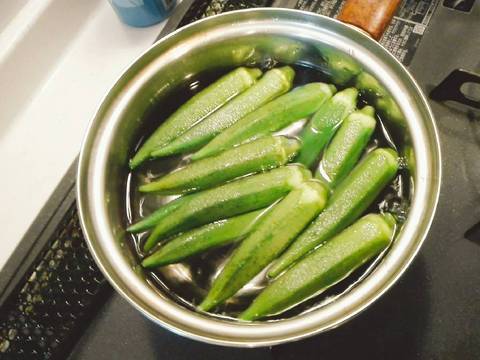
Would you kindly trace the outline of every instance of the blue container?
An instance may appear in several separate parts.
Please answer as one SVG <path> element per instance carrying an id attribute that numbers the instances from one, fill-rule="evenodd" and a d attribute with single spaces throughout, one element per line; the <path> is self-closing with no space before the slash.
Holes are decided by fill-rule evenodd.
<path id="1" fill-rule="evenodd" d="M 167 17 L 175 6 L 177 0 L 109 0 L 116 13 L 123 22 L 134 27 L 146 27 L 160 22 Z"/>

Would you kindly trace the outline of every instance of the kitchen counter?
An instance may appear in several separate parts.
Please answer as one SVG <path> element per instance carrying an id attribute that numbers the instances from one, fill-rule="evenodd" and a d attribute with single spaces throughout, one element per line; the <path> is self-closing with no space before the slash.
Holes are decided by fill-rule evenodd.
<path id="1" fill-rule="evenodd" d="M 87 126 L 105 94 L 125 68 L 151 44 L 158 35 L 164 23 L 145 28 L 132 28 L 121 23 L 106 0 L 20 0 L 0 5 L 0 93 L 0 153 L 3 159 L 0 180 L 0 196 L 2 203 L 0 214 L 3 230 L 0 245 L 0 268 L 2 267 L 79 152 L 82 139 Z"/>

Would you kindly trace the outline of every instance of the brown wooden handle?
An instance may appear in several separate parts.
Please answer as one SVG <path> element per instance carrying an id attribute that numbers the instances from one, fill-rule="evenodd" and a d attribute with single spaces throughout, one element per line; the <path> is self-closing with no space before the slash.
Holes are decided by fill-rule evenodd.
<path id="1" fill-rule="evenodd" d="M 379 40 L 395 13 L 402 0 L 347 0 L 342 8 L 340 13 L 337 18 L 343 22 L 354 25 L 369 33 L 374 39 Z"/>

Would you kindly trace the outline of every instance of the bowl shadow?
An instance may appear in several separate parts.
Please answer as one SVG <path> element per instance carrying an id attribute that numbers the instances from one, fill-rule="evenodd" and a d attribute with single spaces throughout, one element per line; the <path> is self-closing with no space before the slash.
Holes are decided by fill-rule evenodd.
<path id="1" fill-rule="evenodd" d="M 411 266 L 395 286 L 367 310 L 354 319 L 338 328 L 305 340 L 278 346 L 271 349 L 273 359 L 280 360 L 300 359 L 305 360 L 322 358 L 327 359 L 415 359 L 420 357 L 428 319 L 429 303 L 428 288 L 425 260 L 420 253 Z"/>
<path id="2" fill-rule="evenodd" d="M 185 338 L 160 328 L 152 322 L 145 319 L 150 336 L 149 342 L 154 352 L 172 359 L 191 359 L 194 353 L 197 359 L 221 360 L 227 359 L 231 360 L 256 359 L 287 360 L 300 359 L 305 360 L 322 358 L 339 360 L 356 358 L 361 359 L 414 359 L 419 358 L 422 351 L 423 341 L 428 319 L 429 304 L 428 287 L 425 261 L 421 253 L 397 284 L 390 291 L 364 312 L 354 319 L 338 328 L 317 336 L 296 342 L 265 348 L 244 349 L 211 345 Z"/>

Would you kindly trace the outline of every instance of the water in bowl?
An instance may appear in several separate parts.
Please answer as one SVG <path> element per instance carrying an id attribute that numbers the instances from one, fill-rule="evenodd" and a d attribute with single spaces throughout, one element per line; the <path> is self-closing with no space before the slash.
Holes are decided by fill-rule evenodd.
<path id="1" fill-rule="evenodd" d="M 236 245 L 227 245 L 196 256 L 177 264 L 161 267 L 152 271 L 146 270 L 148 280 L 152 287 L 193 311 L 206 295 L 215 277 L 221 270 Z M 137 191 L 139 185 L 172 171 L 188 163 L 188 155 L 151 161 L 128 175 L 125 190 L 126 201 L 125 218 L 127 226 L 154 211 L 177 196 L 146 195 Z M 146 115 L 143 128 L 141 129 L 137 147 L 178 107 L 196 93 L 204 88 L 231 69 L 203 74 L 192 79 L 168 98 L 158 104 Z M 400 171 L 392 183 L 378 197 L 367 212 L 391 211 L 395 214 L 400 223 L 405 220 L 408 211 L 411 185 L 411 178 L 406 166 L 401 166 Z M 278 316 L 272 317 L 270 321 L 292 317 L 300 313 L 307 312 L 326 304 L 353 287 L 371 272 L 384 255 L 380 255 L 357 270 L 346 279 L 315 297 Z M 248 307 L 252 300 L 268 283 L 263 270 L 233 297 L 215 311 L 211 316 L 226 318 L 233 318 Z M 401 136 L 388 122 L 377 115 L 378 124 L 365 153 L 369 152 L 378 147 L 391 147 L 397 150 L 401 142 Z M 317 69 L 305 66 L 293 66 L 296 73 L 294 87 L 317 81 L 329 82 L 327 76 Z M 148 233 L 130 235 L 129 243 L 139 263 L 144 256 L 141 247 Z M 297 122 L 278 133 L 294 136 L 299 134 L 306 120 Z M 360 96 L 358 107 L 362 108 L 368 102 Z M 267 63 L 269 68 L 275 63 Z"/>

